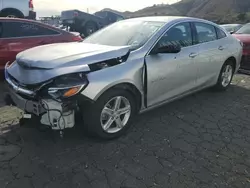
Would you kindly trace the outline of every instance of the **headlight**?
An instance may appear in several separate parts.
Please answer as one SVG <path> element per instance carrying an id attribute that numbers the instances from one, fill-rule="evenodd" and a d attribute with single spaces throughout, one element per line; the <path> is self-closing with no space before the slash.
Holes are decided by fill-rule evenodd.
<path id="1" fill-rule="evenodd" d="M 61 76 L 54 79 L 52 86 L 48 88 L 48 94 L 52 97 L 56 99 L 65 98 L 71 97 L 77 94 L 81 91 L 88 85 L 88 81 L 86 77 L 83 73 L 75 73 L 77 74 L 73 74 L 65 75 Z"/>

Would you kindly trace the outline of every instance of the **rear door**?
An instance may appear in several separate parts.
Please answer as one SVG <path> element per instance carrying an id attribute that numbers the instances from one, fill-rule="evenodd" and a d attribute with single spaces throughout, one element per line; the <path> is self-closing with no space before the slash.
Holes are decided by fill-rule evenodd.
<path id="1" fill-rule="evenodd" d="M 9 61 L 14 61 L 16 57 L 16 55 L 20 52 L 33 47 L 46 44 L 58 42 L 58 37 L 62 34 L 58 32 L 50 29 L 48 29 L 32 22 L 21 21 L 7 20 L 2 22 L 1 23 L 2 32 L 1 30 L 0 51 L 0 63 L 1 69 L 3 68 L 5 64 Z"/>
<path id="2" fill-rule="evenodd" d="M 196 32 L 196 42 L 198 47 L 199 53 L 199 55 L 196 60 L 197 70 L 198 68 L 197 80 L 197 84 L 204 87 L 208 85 L 214 84 L 214 82 L 216 82 L 218 74 L 220 71 L 221 67 L 225 60 L 225 56 L 224 51 L 226 50 L 227 46 L 223 41 L 223 37 L 218 38 L 218 32 L 216 29 L 216 27 L 210 24 L 201 22 L 194 22 L 193 25 Z"/>

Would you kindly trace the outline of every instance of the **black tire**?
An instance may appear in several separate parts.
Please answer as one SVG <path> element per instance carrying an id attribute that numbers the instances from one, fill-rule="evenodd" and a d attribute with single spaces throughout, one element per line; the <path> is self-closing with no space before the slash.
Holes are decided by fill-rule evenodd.
<path id="1" fill-rule="evenodd" d="M 2 17 L 13 17 L 20 18 L 24 18 L 24 15 L 20 12 L 16 10 L 5 10 L 1 12 L 0 15 Z"/>
<path id="2" fill-rule="evenodd" d="M 125 90 L 119 89 L 111 89 L 103 94 L 96 102 L 89 105 L 83 110 L 83 118 L 85 128 L 89 134 L 90 133 L 92 136 L 96 136 L 102 139 L 108 140 L 117 138 L 125 134 L 127 131 L 131 126 L 131 122 L 133 118 L 136 113 L 136 105 L 135 100 L 132 94 L 129 92 Z M 131 109 L 131 113 L 128 121 L 124 127 L 119 131 L 115 133 L 109 133 L 105 131 L 102 127 L 100 117 L 101 119 L 101 113 L 104 107 L 112 98 L 116 97 L 119 96 L 124 97 L 128 100 L 130 104 Z"/>
<path id="3" fill-rule="evenodd" d="M 93 22 L 90 22 L 86 23 L 83 29 L 83 33 L 85 37 L 86 37 L 92 34 L 98 30 L 97 25 Z"/>
<path id="4" fill-rule="evenodd" d="M 231 60 L 227 60 L 224 64 L 221 69 L 220 74 L 218 78 L 217 83 L 214 88 L 217 91 L 223 91 L 227 90 L 227 89 L 230 85 L 233 78 L 235 69 L 234 64 Z M 227 66 L 231 66 L 232 70 L 232 75 L 230 81 L 226 86 L 222 84 L 223 82 L 223 72 L 226 68 Z"/>

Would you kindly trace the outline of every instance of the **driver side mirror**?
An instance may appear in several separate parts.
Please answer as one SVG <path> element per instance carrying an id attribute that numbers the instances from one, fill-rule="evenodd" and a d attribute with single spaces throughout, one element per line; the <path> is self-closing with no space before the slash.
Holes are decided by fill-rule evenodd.
<path id="1" fill-rule="evenodd" d="M 151 54 L 167 53 L 179 53 L 181 50 L 181 46 L 179 45 L 174 45 L 170 44 L 172 45 L 168 45 L 160 46 L 160 48 L 157 44 L 155 47 L 151 52 Z"/>

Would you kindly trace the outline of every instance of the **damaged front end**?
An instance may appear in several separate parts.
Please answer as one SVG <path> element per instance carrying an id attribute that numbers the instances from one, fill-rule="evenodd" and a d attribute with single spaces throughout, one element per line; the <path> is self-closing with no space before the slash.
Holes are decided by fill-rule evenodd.
<path id="1" fill-rule="evenodd" d="M 30 84 L 26 85 L 21 83 L 12 76 L 7 71 L 11 64 L 7 64 L 5 68 L 5 78 L 8 84 L 9 92 L 5 98 L 6 104 L 15 106 L 24 111 L 24 118 L 31 118 L 32 115 L 39 119 L 41 124 L 50 127 L 54 130 L 63 130 L 67 128 L 72 128 L 75 124 L 75 114 L 78 108 L 77 100 L 77 96 L 88 84 L 87 76 L 83 73 L 76 73 L 59 76 L 39 84 Z"/>
<path id="2" fill-rule="evenodd" d="M 7 104 L 16 106 L 25 112 L 39 118 L 41 124 L 49 126 L 55 130 L 62 130 L 66 128 L 72 128 L 75 124 L 75 115 L 82 105 L 89 97 L 82 94 L 85 89 L 89 84 L 88 78 L 89 74 L 109 67 L 113 67 L 123 63 L 128 59 L 130 52 L 129 47 L 113 47 L 94 44 L 76 43 L 68 43 L 64 44 L 55 44 L 47 46 L 41 46 L 30 49 L 18 54 L 15 63 L 7 63 L 5 69 L 5 78 L 9 87 L 9 93 L 5 100 Z M 108 82 L 103 81 L 96 83 L 102 89 Z M 88 93 L 94 93 L 98 94 L 98 91 L 92 91 Z"/>

